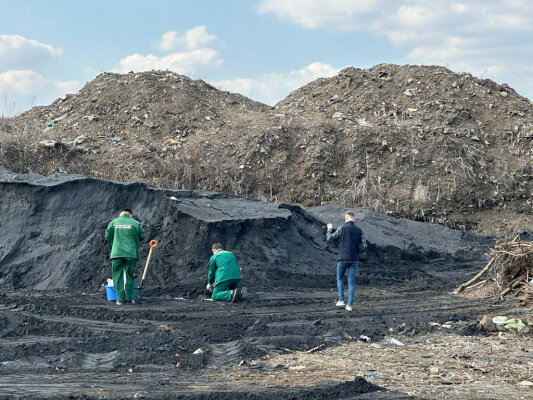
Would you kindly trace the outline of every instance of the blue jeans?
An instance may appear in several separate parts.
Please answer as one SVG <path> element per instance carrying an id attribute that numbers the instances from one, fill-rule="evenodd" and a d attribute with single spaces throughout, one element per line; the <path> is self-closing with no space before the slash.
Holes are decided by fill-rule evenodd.
<path id="1" fill-rule="evenodd" d="M 347 269 L 348 271 L 348 299 L 347 306 L 353 306 L 355 291 L 355 279 L 358 262 L 353 262 L 337 261 L 337 278 L 338 298 L 340 301 L 344 301 L 344 276 Z"/>

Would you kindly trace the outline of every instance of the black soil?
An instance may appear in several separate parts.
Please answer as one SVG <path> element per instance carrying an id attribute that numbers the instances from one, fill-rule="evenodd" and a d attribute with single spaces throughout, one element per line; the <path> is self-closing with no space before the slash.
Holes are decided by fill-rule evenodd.
<path id="1" fill-rule="evenodd" d="M 493 241 L 490 237 L 450 230 L 440 226 L 404 220 L 365 211 L 357 212 L 358 223 L 364 230 L 370 245 L 367 261 L 360 263 L 354 314 L 332 306 L 336 296 L 334 275 L 336 250 L 325 242 L 325 222 L 342 223 L 342 209 L 332 206 L 307 209 L 209 192 L 164 190 L 136 183 L 127 184 L 63 175 L 47 178 L 0 171 L 0 311 L 0 398 L 84 398 L 289 399 L 395 399 L 408 398 L 407 394 L 387 392 L 363 380 L 310 388 L 244 388 L 227 383 L 201 380 L 206 371 L 222 371 L 270 353 L 281 353 L 339 344 L 363 334 L 379 340 L 391 332 L 415 334 L 431 329 L 427 322 L 470 320 L 503 306 L 484 300 L 467 300 L 449 294 L 455 285 L 469 277 L 486 262 L 482 252 Z M 124 207 L 130 207 L 146 229 L 148 239 L 159 239 L 139 303 L 120 307 L 106 300 L 103 285 L 110 276 L 109 246 L 103 239 L 105 225 Z M 240 304 L 225 304 L 203 301 L 210 244 L 218 240 L 237 254 L 244 273 L 243 283 L 251 289 L 250 299 Z M 146 258 L 148 244 L 143 243 L 140 265 Z"/>

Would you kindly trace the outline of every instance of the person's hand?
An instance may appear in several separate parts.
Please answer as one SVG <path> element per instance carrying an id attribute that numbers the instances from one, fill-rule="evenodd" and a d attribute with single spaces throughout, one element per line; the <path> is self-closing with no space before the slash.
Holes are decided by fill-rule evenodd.
<path id="1" fill-rule="evenodd" d="M 208 283 L 206 287 L 206 288 L 208 291 L 212 291 L 212 287 L 210 283 Z"/>
<path id="2" fill-rule="evenodd" d="M 333 224 L 332 223 L 328 223 L 327 225 L 327 229 L 330 230 L 334 229 L 333 228 Z"/>

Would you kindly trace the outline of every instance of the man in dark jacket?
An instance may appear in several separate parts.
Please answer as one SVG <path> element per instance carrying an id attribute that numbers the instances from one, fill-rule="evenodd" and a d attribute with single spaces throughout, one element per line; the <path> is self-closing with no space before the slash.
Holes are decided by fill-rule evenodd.
<path id="1" fill-rule="evenodd" d="M 217 301 L 229 301 L 234 302 L 238 300 L 243 300 L 246 296 L 247 292 L 247 288 L 238 288 L 241 278 L 240 269 L 235 256 L 232 252 L 223 250 L 221 243 L 214 243 L 211 250 L 213 254 L 210 259 L 209 266 L 207 290 L 212 291 L 212 300 Z"/>
<path id="2" fill-rule="evenodd" d="M 111 241 L 111 257 L 113 282 L 116 294 L 116 305 L 123 305 L 125 301 L 129 301 L 134 305 L 133 294 L 133 276 L 140 251 L 140 246 L 139 242 L 145 238 L 145 233 L 139 221 L 132 218 L 132 209 L 124 209 L 117 218 L 110 222 L 105 232 L 105 238 Z"/>
<path id="3" fill-rule="evenodd" d="M 339 249 L 337 260 L 337 277 L 338 299 L 336 306 L 343 307 L 348 311 L 352 311 L 355 291 L 355 281 L 356 271 L 358 264 L 358 258 L 360 247 L 366 248 L 366 241 L 362 230 L 354 224 L 355 218 L 355 214 L 350 211 L 345 213 L 345 224 L 333 232 L 333 225 L 328 222 L 326 237 L 328 242 L 337 240 Z M 346 271 L 348 271 L 348 301 L 346 306 L 344 300 L 344 276 Z"/>

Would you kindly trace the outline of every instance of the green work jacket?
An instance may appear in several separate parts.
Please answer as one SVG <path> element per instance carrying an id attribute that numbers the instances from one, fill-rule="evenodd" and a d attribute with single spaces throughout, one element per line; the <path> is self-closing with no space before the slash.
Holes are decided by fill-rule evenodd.
<path id="1" fill-rule="evenodd" d="M 209 264 L 208 283 L 216 285 L 221 282 L 232 279 L 241 279 L 240 269 L 235 256 L 231 251 L 220 250 L 211 256 Z"/>
<path id="2" fill-rule="evenodd" d="M 105 238 L 111 241 L 111 259 L 118 258 L 130 258 L 139 259 L 139 241 L 145 239 L 145 232 L 141 226 L 140 222 L 126 215 L 122 215 L 109 223 L 105 233 Z"/>

